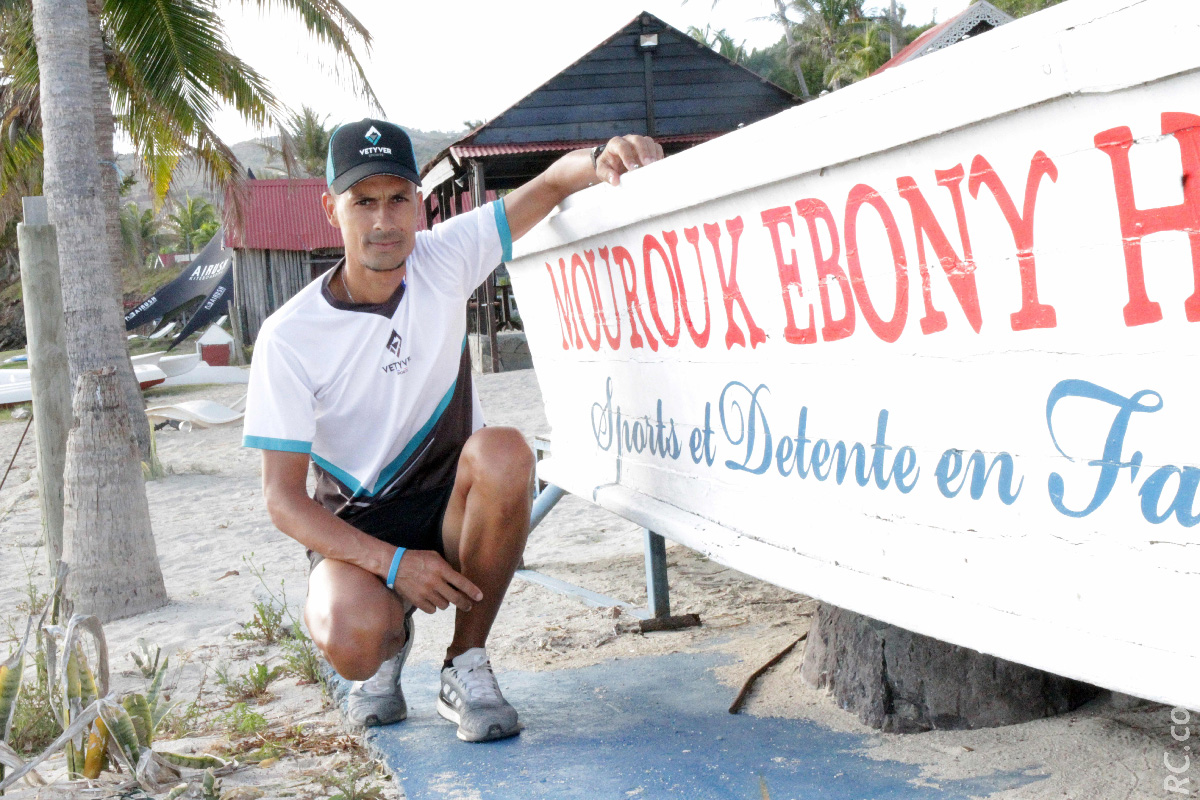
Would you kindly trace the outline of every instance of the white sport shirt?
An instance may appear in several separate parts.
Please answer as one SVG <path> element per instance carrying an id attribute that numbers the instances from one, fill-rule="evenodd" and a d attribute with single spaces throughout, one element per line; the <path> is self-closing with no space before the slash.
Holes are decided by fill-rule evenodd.
<path id="1" fill-rule="evenodd" d="M 315 499 L 342 517 L 354 516 L 387 498 L 452 485 L 462 446 L 471 433 L 483 425 L 482 412 L 473 389 L 469 354 L 466 348 L 466 302 L 473 291 L 498 264 L 511 259 L 511 236 L 501 199 L 417 233 L 414 250 L 407 260 L 405 283 L 385 303 L 352 305 L 335 298 L 328 286 L 337 266 L 307 286 L 266 319 L 255 344 L 249 382 L 243 444 L 248 447 L 309 454 L 319 476 Z"/>

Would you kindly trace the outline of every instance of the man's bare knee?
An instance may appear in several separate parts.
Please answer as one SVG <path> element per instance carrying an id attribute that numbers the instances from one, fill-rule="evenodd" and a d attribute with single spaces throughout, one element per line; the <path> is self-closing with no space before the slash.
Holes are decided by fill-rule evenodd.
<path id="1" fill-rule="evenodd" d="M 322 651 L 332 667 L 344 678 L 351 680 L 365 680 L 371 677 L 378 669 L 383 659 L 383 641 L 386 635 L 386 629 L 351 622 L 347 622 L 341 626 L 333 627 Z"/>
<path id="2" fill-rule="evenodd" d="M 513 489 L 503 493 L 520 498 L 524 496 L 528 482 L 534 468 L 534 456 L 520 431 L 514 428 L 482 428 L 469 439 L 463 451 L 463 456 L 470 470 L 472 484 L 481 484 L 489 488 Z"/>
<path id="3" fill-rule="evenodd" d="M 337 603 L 330 608 L 306 608 L 305 615 L 314 643 L 337 673 L 348 680 L 365 680 L 375 673 L 385 657 L 385 643 L 390 634 L 386 617 L 366 611 L 357 605 Z"/>

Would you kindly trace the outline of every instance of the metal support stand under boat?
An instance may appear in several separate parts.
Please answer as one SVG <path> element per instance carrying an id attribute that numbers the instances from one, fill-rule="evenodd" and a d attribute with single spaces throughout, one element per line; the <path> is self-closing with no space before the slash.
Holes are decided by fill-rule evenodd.
<path id="1" fill-rule="evenodd" d="M 594 607 L 618 607 L 640 621 L 640 627 L 643 632 L 681 629 L 700 625 L 699 614 L 671 616 L 664 537 L 644 528 L 648 609 L 639 609 L 626 602 L 579 587 L 529 569 L 518 569 L 515 574 L 523 579 L 543 586 L 559 593 L 575 597 Z M 536 495 L 531 513 L 530 532 L 535 528 L 566 493 L 562 488 L 552 484 L 546 484 Z"/>

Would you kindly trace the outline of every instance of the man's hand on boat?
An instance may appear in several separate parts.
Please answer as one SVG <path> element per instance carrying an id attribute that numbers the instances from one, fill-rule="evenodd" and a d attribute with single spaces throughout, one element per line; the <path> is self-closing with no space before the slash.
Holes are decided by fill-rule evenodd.
<path id="1" fill-rule="evenodd" d="M 610 138 L 595 158 L 595 171 L 598 179 L 613 185 L 619 185 L 620 175 L 662 159 L 664 155 L 662 146 L 649 137 L 637 135 Z"/>
<path id="2" fill-rule="evenodd" d="M 647 136 L 627 135 L 613 138 L 598 147 L 572 151 L 555 162 L 542 174 L 505 196 L 504 201 L 507 219 L 513 241 L 519 239 L 570 194 L 602 181 L 615 186 L 619 184 L 621 175 L 664 158 L 663 147 Z"/>

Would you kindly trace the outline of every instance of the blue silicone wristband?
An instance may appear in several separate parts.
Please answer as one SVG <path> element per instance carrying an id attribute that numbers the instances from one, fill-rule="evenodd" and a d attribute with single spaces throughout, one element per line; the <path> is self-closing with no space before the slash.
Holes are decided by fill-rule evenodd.
<path id="1" fill-rule="evenodd" d="M 407 549 L 403 547 L 398 547 L 392 560 L 387 579 L 386 585 L 389 590 L 393 590 L 397 572 L 400 561 Z"/>

